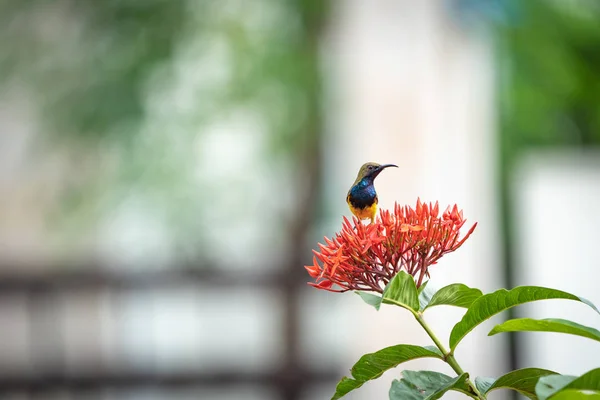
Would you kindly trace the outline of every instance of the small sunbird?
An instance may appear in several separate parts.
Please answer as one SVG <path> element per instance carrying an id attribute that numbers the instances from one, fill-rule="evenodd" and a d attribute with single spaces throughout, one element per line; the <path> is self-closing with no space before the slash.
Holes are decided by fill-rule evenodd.
<path id="1" fill-rule="evenodd" d="M 385 168 L 392 167 L 397 167 L 397 165 L 391 164 L 386 164 L 382 165 L 372 162 L 368 162 L 361 166 L 356 179 L 351 188 L 349 189 L 346 200 L 350 210 L 355 216 L 361 220 L 369 218 L 373 224 L 377 210 L 378 198 L 374 185 L 374 180 Z"/>

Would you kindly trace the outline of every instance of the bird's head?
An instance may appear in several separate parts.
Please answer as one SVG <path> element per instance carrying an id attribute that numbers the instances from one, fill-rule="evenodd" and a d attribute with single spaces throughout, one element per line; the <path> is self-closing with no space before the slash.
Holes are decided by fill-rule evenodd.
<path id="1" fill-rule="evenodd" d="M 367 177 L 373 179 L 378 176 L 381 171 L 386 168 L 391 167 L 397 167 L 397 165 L 391 164 L 387 164 L 381 165 L 373 162 L 369 162 L 362 165 L 357 176 L 357 182 Z"/>

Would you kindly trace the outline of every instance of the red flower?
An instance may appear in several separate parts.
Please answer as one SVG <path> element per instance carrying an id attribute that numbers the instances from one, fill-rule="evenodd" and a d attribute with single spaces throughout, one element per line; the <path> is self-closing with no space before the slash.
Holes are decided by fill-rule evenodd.
<path id="1" fill-rule="evenodd" d="M 477 224 L 475 223 L 464 236 L 460 238 L 460 230 L 466 221 L 456 205 L 450 207 L 440 216 L 438 203 L 421 203 L 419 198 L 415 207 L 395 205 L 393 212 L 382 210 L 374 223 L 366 225 L 354 217 L 351 222 L 344 216 L 342 228 L 332 239 L 324 238 L 325 245 L 318 243 L 319 251 L 314 250 L 313 265 L 305 267 L 311 277 L 316 279 L 308 284 L 321 289 L 339 292 L 351 290 L 364 290 L 382 292 L 385 286 L 401 269 L 414 276 L 418 287 L 422 284 L 424 277 L 429 275 L 428 268 L 439 260 L 442 256 L 459 248 L 473 232 Z M 332 288 L 335 283 L 339 288 Z"/>

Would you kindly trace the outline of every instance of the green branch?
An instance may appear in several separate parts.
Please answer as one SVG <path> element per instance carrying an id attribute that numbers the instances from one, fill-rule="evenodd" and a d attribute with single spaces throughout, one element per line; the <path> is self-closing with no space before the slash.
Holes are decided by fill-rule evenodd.
<path id="1" fill-rule="evenodd" d="M 459 376 L 463 374 L 464 371 L 456 359 L 451 351 L 447 350 L 433 331 L 423 318 L 422 314 L 419 312 L 413 312 L 412 313 L 416 320 L 423 328 L 443 355 L 443 359 Z M 467 378 L 466 382 L 472 391 L 474 395 L 477 399 L 485 400 L 487 398 L 482 394 L 481 394 L 477 388 L 471 380 Z"/>

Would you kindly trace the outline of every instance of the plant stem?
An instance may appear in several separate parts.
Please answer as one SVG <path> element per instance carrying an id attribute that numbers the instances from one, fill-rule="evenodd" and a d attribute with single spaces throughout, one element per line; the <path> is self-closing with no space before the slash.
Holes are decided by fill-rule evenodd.
<path id="1" fill-rule="evenodd" d="M 451 351 L 447 350 L 423 318 L 422 314 L 418 312 L 412 312 L 416 319 L 433 341 L 436 346 L 441 352 L 443 356 L 444 361 L 451 366 L 454 371 L 459 375 L 463 375 L 464 371 L 456 359 Z M 487 398 L 482 394 L 481 394 L 477 388 L 471 380 L 467 378 L 466 382 L 472 390 L 478 399 L 484 400 Z"/>

